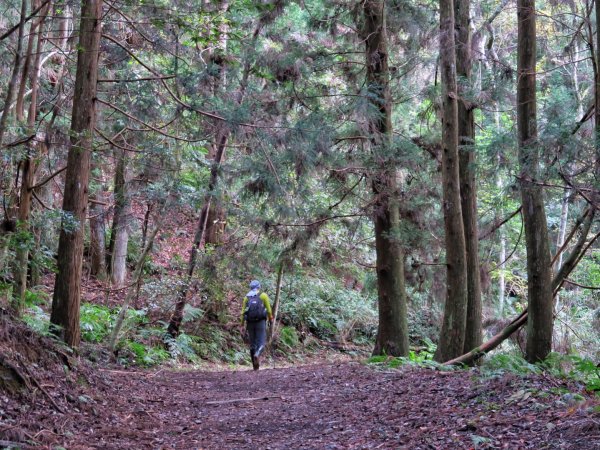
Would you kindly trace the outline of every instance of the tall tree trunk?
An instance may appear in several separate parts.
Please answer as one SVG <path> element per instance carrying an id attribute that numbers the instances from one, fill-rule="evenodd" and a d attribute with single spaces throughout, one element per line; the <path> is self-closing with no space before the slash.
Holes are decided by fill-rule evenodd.
<path id="1" fill-rule="evenodd" d="M 120 311 L 116 319 L 114 327 L 109 340 L 109 349 L 114 352 L 117 342 L 118 336 L 122 327 L 129 306 L 135 295 L 139 292 L 144 265 L 147 257 L 151 251 L 155 238 L 162 226 L 166 212 L 170 204 L 169 196 L 167 196 L 158 214 L 154 228 L 143 244 L 143 250 L 136 263 L 133 275 L 134 282 L 130 285 Z"/>
<path id="2" fill-rule="evenodd" d="M 58 239 L 53 239 L 54 232 L 53 227 L 49 227 L 46 223 L 41 223 L 37 222 L 32 230 L 35 237 L 35 242 L 31 258 L 34 262 L 43 247 L 51 248 Z M 45 183 L 34 189 L 36 196 L 47 206 L 53 208 L 54 197 L 51 183 Z M 40 264 L 35 263 L 31 265 L 30 274 L 30 286 L 37 286 L 41 284 L 42 280 L 43 268 Z M 49 151 L 46 141 L 37 143 L 41 146 L 39 153 L 41 158 Z M 41 205 L 36 208 L 34 203 L 32 210 L 32 214 L 43 214 Z M 41 177 L 45 172 L 38 171 L 37 175 Z"/>
<path id="3" fill-rule="evenodd" d="M 196 230 L 188 264 L 187 277 L 186 281 L 183 285 L 178 294 L 175 309 L 170 320 L 167 331 L 172 337 L 176 337 L 179 333 L 190 284 L 197 264 L 198 254 L 201 246 L 206 237 L 209 217 L 215 200 L 213 197 L 217 184 L 220 167 L 225 156 L 225 152 L 229 136 L 229 129 L 218 134 L 216 149 L 214 155 L 208 189 L 208 193 L 204 199 L 204 205 L 201 211 Z M 245 63 L 240 84 L 240 88 L 236 99 L 238 104 L 241 105 L 246 91 L 248 80 L 252 66 L 248 58 Z M 259 19 L 252 36 L 252 48 L 254 48 L 263 25 Z M 225 12 L 228 7 L 228 2 L 224 1 L 222 4 Z"/>
<path id="4" fill-rule="evenodd" d="M 499 313 L 502 318 L 504 313 L 505 297 L 505 277 L 506 255 L 506 234 L 503 226 L 499 230 L 499 239 L 500 243 L 499 260 L 498 268 L 499 272 L 498 283 L 498 297 Z M 502 178 L 500 174 L 501 158 L 501 154 L 497 154 L 496 184 L 496 188 L 501 191 L 503 184 Z M 496 108 L 494 115 L 495 119 L 496 131 L 500 133 L 500 109 L 499 102 L 495 102 Z M 495 213 L 501 218 L 504 214 L 504 209 L 501 203 Z"/>
<path id="5" fill-rule="evenodd" d="M 110 238 L 109 249 L 107 256 L 109 259 L 109 270 L 111 278 L 111 282 L 116 286 L 121 286 L 125 281 L 127 272 L 126 267 L 127 249 L 129 234 L 130 204 L 126 177 L 127 167 L 127 159 L 124 151 L 120 149 L 114 149 L 117 154 L 117 163 L 115 171 L 114 188 L 114 205 L 113 219 Z"/>
<path id="6" fill-rule="evenodd" d="M 8 121 L 8 118 L 13 101 L 16 86 L 19 74 L 21 68 L 24 36 L 25 23 L 27 8 L 27 0 L 22 0 L 21 5 L 20 19 L 18 31 L 17 45 L 12 73 L 7 89 L 4 105 L 0 119 L 0 147 L 3 143 L 3 139 L 6 129 Z"/>
<path id="7" fill-rule="evenodd" d="M 542 188 L 539 184 L 539 146 L 537 142 L 536 93 L 536 33 L 535 0 L 518 0 L 518 61 L 517 112 L 519 151 L 519 159 L 521 167 L 520 182 L 527 254 L 528 294 L 528 328 L 526 350 L 526 357 L 529 362 L 544 360 L 552 348 L 553 317 L 553 296 L 551 284 L 551 265 L 548 235 Z"/>
<path id="8" fill-rule="evenodd" d="M 91 274 L 100 280 L 104 280 L 107 274 L 106 269 L 106 253 L 105 230 L 105 216 L 106 214 L 104 206 L 100 203 L 92 202 L 90 209 L 90 216 L 89 220 L 90 230 L 90 270 Z M 92 195 L 91 199 L 100 202 L 104 202 L 104 187 L 102 186 Z"/>
<path id="9" fill-rule="evenodd" d="M 14 308 L 19 315 L 27 286 L 29 252 L 32 240 L 30 232 L 29 216 L 31 211 L 32 189 L 35 182 L 36 163 L 38 151 L 35 147 L 43 144 L 37 144 L 35 142 L 27 148 L 26 157 L 22 164 L 21 186 L 18 213 L 18 224 L 19 234 L 22 238 L 16 250 L 15 271 Z M 45 19 L 47 7 L 41 13 L 40 17 L 31 28 L 29 51 L 33 52 L 33 42 L 35 42 L 35 52 L 31 80 L 31 94 L 27 122 L 28 134 L 36 133 L 35 127 L 38 107 L 37 103 L 39 79 L 39 71 L 41 63 L 42 43 L 42 27 Z M 26 73 L 24 68 L 22 84 L 26 83 Z M 38 6 L 38 2 L 33 2 L 33 10 Z"/>
<path id="10" fill-rule="evenodd" d="M 467 319 L 463 352 L 468 351 L 480 345 L 482 341 L 482 306 L 478 238 L 477 205 L 475 155 L 474 149 L 475 141 L 474 111 L 466 102 L 470 85 L 472 65 L 471 45 L 470 10 L 470 0 L 455 0 L 454 6 L 457 35 L 456 50 L 456 62 L 457 76 L 461 79 L 458 87 L 459 95 L 462 100 L 458 102 L 459 167 L 460 173 L 460 192 L 467 260 Z"/>
<path id="11" fill-rule="evenodd" d="M 180 328 L 183 318 L 184 309 L 187 302 L 187 297 L 189 289 L 198 260 L 198 254 L 201 246 L 206 234 L 208 217 L 213 200 L 213 194 L 217 185 L 220 166 L 226 149 L 227 136 L 223 136 L 221 141 L 218 147 L 218 151 L 211 167 L 211 174 L 208 188 L 208 192 L 204 199 L 204 205 L 201 211 L 196 230 L 188 264 L 186 279 L 178 293 L 175 308 L 168 325 L 167 331 L 172 337 L 176 337 L 180 333 Z"/>
<path id="12" fill-rule="evenodd" d="M 276 322 L 277 324 L 278 311 L 280 307 L 281 299 L 280 300 L 282 281 L 283 283 L 284 260 L 280 260 L 278 271 L 277 273 L 276 288 L 272 309 L 273 320 L 269 329 L 268 334 L 267 342 L 269 347 L 271 346 L 273 337 L 275 334 Z"/>
<path id="13" fill-rule="evenodd" d="M 442 132 L 442 149 L 443 204 L 445 231 L 447 279 L 447 289 L 443 323 L 437 350 L 434 356 L 435 361 L 443 362 L 461 355 L 464 349 L 467 313 L 467 259 L 465 237 L 461 204 L 458 145 L 458 115 L 454 29 L 454 9 L 452 0 L 440 0 L 440 57 L 443 111 Z"/>
<path id="14" fill-rule="evenodd" d="M 399 241 L 400 221 L 397 197 L 397 171 L 394 162 L 387 155 L 392 139 L 391 106 L 391 97 L 389 87 L 389 76 L 385 8 L 383 0 L 365 0 L 363 4 L 365 24 L 364 32 L 367 74 L 366 79 L 370 105 L 369 118 L 369 133 L 377 167 L 371 183 L 375 199 L 375 208 L 373 217 L 376 249 L 376 266 L 378 289 L 379 325 L 373 355 L 385 354 L 396 356 L 406 356 L 409 350 L 404 269 L 404 251 Z"/>
<path id="15" fill-rule="evenodd" d="M 209 244 L 218 245 L 222 243 L 227 219 L 227 213 L 223 203 L 223 195 L 219 194 L 219 196 L 215 197 L 209 212 L 207 220 L 207 228 L 205 238 L 205 244 Z M 224 64 L 224 56 L 227 50 L 229 31 L 229 22 L 223 21 L 218 28 L 218 41 L 216 47 L 212 50 L 210 55 L 213 64 L 219 67 L 218 76 L 214 77 L 213 89 L 216 96 L 221 89 L 226 88 L 227 79 Z M 214 145 L 210 146 L 208 158 L 212 160 L 215 160 L 219 151 L 218 147 L 223 138 L 227 139 L 230 133 L 227 124 L 221 122 L 216 124 L 217 131 Z M 225 15 L 229 8 L 229 0 L 221 0 L 217 7 L 220 14 Z M 245 90 L 245 86 L 241 83 L 238 104 L 241 103 Z M 256 39 L 254 38 L 251 45 L 254 47 Z"/>
<path id="16" fill-rule="evenodd" d="M 600 176 L 600 21 L 600 1 L 596 0 L 596 48 L 595 81 L 595 148 L 596 152 L 595 157 L 595 169 L 596 181 Z"/>
<path id="17" fill-rule="evenodd" d="M 571 253 L 558 273 L 553 278 L 551 284 L 551 290 L 557 294 L 565 280 L 577 265 L 578 261 L 580 261 L 587 248 L 585 244 L 594 216 L 594 210 L 587 210 L 582 217 L 578 219 L 575 227 L 570 237 L 574 235 L 576 230 L 581 229 L 580 236 Z M 525 310 L 505 328 L 486 342 L 475 348 L 469 352 L 445 363 L 447 365 L 471 364 L 495 348 L 508 338 L 515 332 L 528 322 L 528 310 Z M 588 244 L 590 246 L 598 235 Z"/>
<path id="18" fill-rule="evenodd" d="M 34 51 L 34 46 L 36 39 L 36 32 L 38 25 L 41 21 L 37 20 L 32 20 L 30 25 L 28 43 L 23 65 L 20 84 L 16 99 L 15 110 L 17 121 L 22 122 L 24 121 L 25 101 L 25 96 L 28 78 L 29 78 L 30 66 Z M 39 2 L 36 0 L 31 0 L 31 11 L 35 10 L 38 6 Z M 32 83 L 32 89 L 34 86 Z"/>
<path id="19" fill-rule="evenodd" d="M 222 241 L 227 219 L 225 209 L 222 200 L 222 195 L 218 193 L 218 196 L 214 198 L 208 213 L 205 237 L 205 244 L 219 245 Z M 221 130 L 217 134 L 217 138 L 215 144 L 211 145 L 208 156 L 210 160 L 215 161 L 219 155 L 220 152 L 219 145 L 226 145 L 227 140 L 230 133 L 228 129 L 224 129 L 227 124 L 217 124 L 217 128 Z M 222 152 L 221 158 L 225 158 L 225 152 Z"/>
<path id="20" fill-rule="evenodd" d="M 63 206 L 64 213 L 72 218 L 73 224 L 63 222 L 60 235 L 57 262 L 57 273 L 52 306 L 51 323 L 56 327 L 55 332 L 61 334 L 66 343 L 72 347 L 78 347 L 80 340 L 80 329 L 79 318 L 84 229 L 88 202 L 88 188 L 91 153 L 96 115 L 95 100 L 96 95 L 99 49 L 101 33 L 102 0 L 84 0 L 82 4 L 75 85 L 68 157 Z"/>

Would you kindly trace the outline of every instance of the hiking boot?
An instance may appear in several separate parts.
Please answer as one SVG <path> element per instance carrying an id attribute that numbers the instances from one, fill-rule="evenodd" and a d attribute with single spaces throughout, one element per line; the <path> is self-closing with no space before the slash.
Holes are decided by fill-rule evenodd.
<path id="1" fill-rule="evenodd" d="M 253 370 L 257 371 L 258 369 L 259 371 L 260 363 L 259 356 L 253 356 L 252 359 Z"/>

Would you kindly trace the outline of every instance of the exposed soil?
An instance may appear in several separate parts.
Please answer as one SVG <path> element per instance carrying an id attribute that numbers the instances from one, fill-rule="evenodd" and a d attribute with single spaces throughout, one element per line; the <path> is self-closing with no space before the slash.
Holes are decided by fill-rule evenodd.
<path id="1" fill-rule="evenodd" d="M 70 449 L 459 449 L 600 449 L 600 415 L 596 412 L 598 403 L 589 396 L 580 401 L 565 393 L 577 388 L 563 381 L 541 376 L 523 378 L 512 375 L 484 379 L 477 371 L 444 372 L 411 368 L 392 370 L 363 365 L 359 361 L 283 368 L 265 368 L 255 373 L 247 368 L 231 371 L 175 371 L 171 370 L 139 371 L 92 369 L 82 365 L 70 373 L 81 372 L 68 387 L 63 380 L 44 379 L 50 372 L 32 373 L 53 399 L 55 406 L 35 386 L 15 404 L 14 396 L 0 390 L 0 440 L 21 442 L 21 448 L 53 448 L 58 445 Z"/>

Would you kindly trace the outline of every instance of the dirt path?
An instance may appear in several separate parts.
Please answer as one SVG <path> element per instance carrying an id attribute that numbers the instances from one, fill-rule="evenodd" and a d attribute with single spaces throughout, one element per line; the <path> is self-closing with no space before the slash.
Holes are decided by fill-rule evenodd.
<path id="1" fill-rule="evenodd" d="M 484 380 L 473 372 L 446 373 L 421 369 L 377 370 L 358 363 L 339 364 L 263 370 L 256 372 L 246 370 L 231 372 L 184 372 L 162 371 L 155 373 L 106 372 L 94 390 L 95 394 L 80 410 L 57 422 L 55 432 L 67 438 L 61 444 L 68 449 L 408 449 L 528 448 L 537 449 L 600 449 L 600 415 L 592 413 L 592 401 L 568 404 L 569 396 L 559 393 L 567 387 L 559 382 L 542 377 L 521 378 L 509 375 Z M 246 398 L 262 398 L 250 402 Z"/>

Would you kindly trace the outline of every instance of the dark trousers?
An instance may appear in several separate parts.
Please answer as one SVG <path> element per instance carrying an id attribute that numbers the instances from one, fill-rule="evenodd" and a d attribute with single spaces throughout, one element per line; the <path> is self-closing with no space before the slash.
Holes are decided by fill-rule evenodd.
<path id="1" fill-rule="evenodd" d="M 250 343 L 250 347 L 251 355 L 254 356 L 258 352 L 262 351 L 266 343 L 266 320 L 261 320 L 256 322 L 247 322 L 247 329 Z"/>

